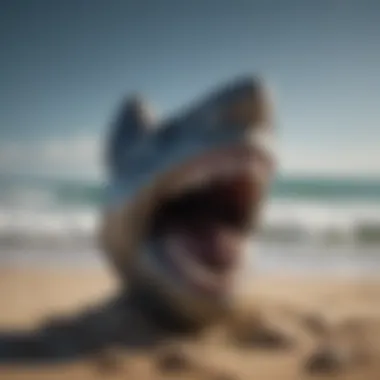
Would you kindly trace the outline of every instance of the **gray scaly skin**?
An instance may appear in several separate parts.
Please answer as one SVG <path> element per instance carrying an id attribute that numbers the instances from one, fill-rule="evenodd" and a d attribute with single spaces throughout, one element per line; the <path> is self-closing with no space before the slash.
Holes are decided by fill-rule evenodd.
<path id="1" fill-rule="evenodd" d="M 169 119 L 156 120 L 142 99 L 133 98 L 124 102 L 112 126 L 106 152 L 109 174 L 106 200 L 100 238 L 100 242 L 110 262 L 128 289 L 114 299 L 82 315 L 44 327 L 32 332 L 0 334 L 0 361 L 10 362 L 71 360 L 93 352 L 115 343 L 127 346 L 149 346 L 166 337 L 194 331 L 209 325 L 233 309 L 235 297 L 232 287 L 211 296 L 190 286 L 161 259 L 162 243 L 148 235 L 149 227 L 155 211 L 167 194 L 170 187 L 181 183 L 191 171 L 191 165 L 213 153 L 232 150 L 241 151 L 257 151 L 265 157 L 264 173 L 261 179 L 262 192 L 266 194 L 273 172 L 273 153 L 267 139 L 272 135 L 271 104 L 266 88 L 258 78 L 247 77 L 230 83 L 188 109 Z M 245 236 L 248 241 L 258 219 L 260 202 L 250 205 L 251 215 Z M 134 324 L 141 327 L 133 329 Z"/>

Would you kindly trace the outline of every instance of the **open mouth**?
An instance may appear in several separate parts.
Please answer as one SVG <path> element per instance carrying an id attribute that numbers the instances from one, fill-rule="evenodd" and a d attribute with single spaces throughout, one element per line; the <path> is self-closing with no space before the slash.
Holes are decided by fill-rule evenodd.
<path id="1" fill-rule="evenodd" d="M 263 166 L 253 151 L 235 151 L 208 157 L 195 163 L 186 169 L 186 181 L 172 193 L 164 198 L 158 205 L 153 215 L 150 236 L 160 247 L 159 259 L 162 264 L 169 268 L 193 287 L 204 292 L 213 293 L 223 291 L 231 283 L 241 260 L 245 244 L 250 234 L 264 190 L 263 185 Z"/>

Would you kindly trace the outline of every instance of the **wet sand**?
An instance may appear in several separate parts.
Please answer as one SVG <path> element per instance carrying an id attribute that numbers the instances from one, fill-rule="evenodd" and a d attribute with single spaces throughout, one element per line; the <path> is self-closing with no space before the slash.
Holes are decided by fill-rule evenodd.
<path id="1" fill-rule="evenodd" d="M 106 378 L 119 379 L 220 379 L 296 380 L 303 379 L 380 380 L 380 279 L 318 277 L 308 278 L 274 275 L 252 280 L 244 289 L 242 309 L 258 311 L 264 315 L 264 319 L 283 331 L 289 336 L 290 346 L 280 348 L 275 345 L 266 347 L 254 344 L 247 348 L 223 343 L 216 338 L 175 346 L 172 351 L 132 353 L 118 352 L 88 359 L 68 365 L 53 365 L 33 368 L 2 366 L 0 370 L 0 379 L 8 380 L 19 379 L 81 379 L 85 380 Z M 111 274 L 105 270 L 61 269 L 27 269 L 1 268 L 0 273 L 0 329 L 30 327 L 57 313 L 73 313 L 99 301 L 111 294 L 117 285 Z M 343 366 L 319 364 L 325 371 L 312 373 L 306 367 L 306 363 L 319 349 L 332 347 L 340 355 L 348 355 Z M 247 310 L 247 316 L 236 320 L 237 327 L 247 336 L 249 328 L 245 326 L 252 315 Z M 161 364 L 164 356 L 170 364 Z M 183 349 L 183 355 L 177 355 Z"/>

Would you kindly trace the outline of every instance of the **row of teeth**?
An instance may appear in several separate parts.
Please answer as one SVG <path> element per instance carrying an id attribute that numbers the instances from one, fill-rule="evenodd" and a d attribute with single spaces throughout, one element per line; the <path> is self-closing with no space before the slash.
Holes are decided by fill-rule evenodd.
<path id="1" fill-rule="evenodd" d="M 209 165 L 202 167 L 200 167 L 190 173 L 184 173 L 178 178 L 173 178 L 169 191 L 169 194 L 174 196 L 186 190 L 188 191 L 198 189 L 216 180 L 220 180 L 232 178 L 242 174 L 247 174 L 251 177 L 259 181 L 262 176 L 260 172 L 261 168 L 256 161 L 251 161 L 243 162 L 239 160 L 234 161 L 230 160 L 223 161 L 223 160 L 213 165 Z"/>
<path id="2" fill-rule="evenodd" d="M 166 248 L 165 250 L 176 267 L 178 267 L 183 274 L 188 278 L 190 278 L 197 283 L 202 284 L 208 288 L 212 287 L 213 288 L 220 286 L 226 279 L 226 274 L 218 274 L 206 269 L 201 263 L 197 262 L 184 246 L 173 237 L 170 237 L 165 240 Z"/>

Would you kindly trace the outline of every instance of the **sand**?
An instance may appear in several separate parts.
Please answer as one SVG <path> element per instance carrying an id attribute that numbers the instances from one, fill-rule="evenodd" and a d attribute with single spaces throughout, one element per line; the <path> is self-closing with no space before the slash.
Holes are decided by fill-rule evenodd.
<path id="1" fill-rule="evenodd" d="M 66 365 L 53 365 L 33 368 L 4 366 L 0 367 L 0 379 L 12 380 L 17 379 L 81 379 L 85 380 L 106 378 L 119 379 L 220 379 L 297 380 L 301 379 L 380 380 L 380 279 L 364 279 L 321 277 L 306 278 L 274 275 L 257 279 L 245 287 L 244 304 L 264 310 L 264 314 L 277 326 L 288 332 L 296 344 L 279 349 L 259 347 L 241 348 L 211 340 L 198 342 L 184 346 L 184 358 L 175 358 L 163 365 L 159 359 L 162 355 L 167 357 L 180 352 L 180 346 L 172 348 L 173 352 L 154 353 L 150 352 L 132 353 L 119 352 Z M 112 275 L 105 270 L 61 269 L 27 269 L 1 268 L 0 273 L 0 330 L 12 327 L 31 327 L 49 316 L 59 313 L 70 313 L 103 299 L 114 290 L 117 284 Z M 339 350 L 354 349 L 355 353 L 341 369 L 324 374 L 310 374 L 305 367 L 307 360 L 323 345 L 339 346 Z M 321 320 L 328 320 L 329 332 L 317 332 Z M 344 323 L 352 325 L 344 330 Z"/>

